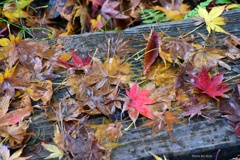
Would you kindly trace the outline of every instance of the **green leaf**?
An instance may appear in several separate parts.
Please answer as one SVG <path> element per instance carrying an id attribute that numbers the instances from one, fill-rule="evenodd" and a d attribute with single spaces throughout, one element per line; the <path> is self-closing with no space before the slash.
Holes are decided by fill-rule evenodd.
<path id="1" fill-rule="evenodd" d="M 210 3 L 211 2 L 213 1 L 211 0 L 206 0 L 206 1 L 201 3 L 191 11 L 184 17 L 184 20 L 194 17 L 199 16 L 198 14 L 198 10 L 200 7 L 206 9 L 206 8 Z"/>
<path id="2" fill-rule="evenodd" d="M 165 22 L 169 20 L 165 15 L 165 14 L 160 11 L 152 9 L 144 9 L 144 10 L 140 12 L 142 21 L 145 24 L 150 24 L 154 23 Z"/>
<path id="3" fill-rule="evenodd" d="M 216 4 L 231 4 L 231 1 L 229 0 L 216 0 L 215 3 Z"/>

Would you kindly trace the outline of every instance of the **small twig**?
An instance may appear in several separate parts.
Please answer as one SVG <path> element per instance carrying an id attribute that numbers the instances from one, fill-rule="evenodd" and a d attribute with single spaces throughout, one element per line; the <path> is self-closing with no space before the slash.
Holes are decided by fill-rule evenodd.
<path id="1" fill-rule="evenodd" d="M 236 75 L 222 82 L 224 83 L 229 81 L 235 78 L 240 77 L 240 74 Z"/>

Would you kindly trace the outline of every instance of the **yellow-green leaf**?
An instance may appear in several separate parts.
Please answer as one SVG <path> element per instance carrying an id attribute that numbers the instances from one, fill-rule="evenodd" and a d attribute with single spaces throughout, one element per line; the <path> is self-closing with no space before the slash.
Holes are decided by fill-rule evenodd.
<path id="1" fill-rule="evenodd" d="M 50 152 L 52 152 L 49 156 L 44 159 L 59 158 L 59 160 L 63 157 L 63 153 L 64 154 L 62 150 L 61 150 L 56 146 L 55 145 L 42 143 L 42 146 Z"/>
<path id="2" fill-rule="evenodd" d="M 165 156 L 164 155 L 164 159 L 163 159 L 160 157 L 159 157 L 153 153 L 152 152 L 148 152 L 156 159 L 154 160 L 167 160 Z"/>

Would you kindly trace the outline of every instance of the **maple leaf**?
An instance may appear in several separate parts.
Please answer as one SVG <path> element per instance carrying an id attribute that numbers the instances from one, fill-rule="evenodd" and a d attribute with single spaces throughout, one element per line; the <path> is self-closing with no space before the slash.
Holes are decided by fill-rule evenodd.
<path id="1" fill-rule="evenodd" d="M 135 124 L 137 118 L 138 118 L 139 113 L 146 117 L 150 119 L 153 119 L 153 116 L 150 109 L 147 105 L 150 104 L 152 104 L 156 102 L 154 99 L 148 97 L 150 93 L 150 91 L 148 90 L 139 90 L 137 83 L 134 83 L 128 92 L 128 90 L 126 90 L 126 93 L 130 99 L 130 100 L 123 109 L 123 111 L 122 112 L 126 110 L 127 108 L 130 117 Z"/>
<path id="2" fill-rule="evenodd" d="M 229 122 L 234 128 L 234 130 L 232 132 L 238 136 L 239 138 L 240 136 L 240 122 L 239 122 L 236 124 L 232 122 L 229 121 Z"/>
<path id="3" fill-rule="evenodd" d="M 196 47 L 196 52 L 193 52 L 190 56 L 191 60 L 192 59 L 194 66 L 194 70 L 201 70 L 203 65 L 204 66 L 207 68 L 212 68 L 217 66 L 218 65 L 219 65 L 229 70 L 231 70 L 231 68 L 228 64 L 221 60 L 222 59 L 226 57 L 225 52 L 225 51 L 219 48 L 215 47 L 205 47 L 198 45 L 194 45 L 195 49 Z"/>
<path id="4" fill-rule="evenodd" d="M 162 39 L 161 48 L 161 52 L 169 54 L 173 62 L 174 61 L 179 57 L 186 61 L 189 59 L 189 54 L 194 51 L 194 49 L 191 44 L 193 42 L 193 38 L 185 37 L 187 38 L 181 38 L 181 36 L 179 37 L 165 37 Z M 168 61 L 170 62 L 169 59 Z"/>
<path id="5" fill-rule="evenodd" d="M 102 16 L 107 20 L 111 19 L 109 18 L 122 19 L 126 19 L 130 17 L 125 15 L 124 15 L 120 13 L 121 12 L 114 9 L 118 6 L 119 6 L 120 2 L 111 2 L 108 0 L 106 0 L 103 4 L 101 9 L 100 11 Z"/>
<path id="6" fill-rule="evenodd" d="M 22 120 L 26 117 L 30 115 L 32 110 L 32 108 L 22 108 L 6 113 L 4 116 L 0 117 L 0 126 L 9 125 L 15 124 Z"/>
<path id="7" fill-rule="evenodd" d="M 66 135 L 64 140 L 65 144 L 65 149 L 75 155 L 74 159 L 102 159 L 105 152 L 105 149 L 98 144 L 98 139 L 87 136 L 89 137 L 84 136 L 82 132 L 78 137 L 79 138 L 74 138 L 70 135 L 68 134 Z M 86 135 L 88 135 L 87 133 Z"/>
<path id="8" fill-rule="evenodd" d="M 32 1 L 33 3 L 33 0 L 21 0 L 17 1 L 13 3 L 4 3 L 2 14 L 7 17 L 9 21 L 16 23 L 18 23 L 18 19 L 21 18 L 25 18 L 29 16 L 27 12 L 23 11 L 24 8 L 28 6 Z"/>
<path id="9" fill-rule="evenodd" d="M 196 116 L 202 115 L 202 111 L 201 110 L 206 108 L 208 107 L 204 104 L 199 104 L 201 105 L 187 105 L 183 107 L 184 113 L 183 111 L 182 116 L 186 117 L 189 116 L 189 121 L 190 123 L 190 119 L 196 115 L 198 115 Z"/>
<path id="10" fill-rule="evenodd" d="M 26 160 L 30 158 L 31 158 L 31 156 L 29 157 L 20 157 L 20 155 L 21 155 L 24 148 L 25 147 L 23 147 L 16 151 L 10 156 L 10 151 L 7 146 L 5 146 L 1 144 L 0 145 L 0 156 L 1 160 Z"/>
<path id="11" fill-rule="evenodd" d="M 46 144 L 42 142 L 41 144 L 44 148 L 50 152 L 52 153 L 47 157 L 44 159 L 48 159 L 57 158 L 60 160 L 63 156 L 64 155 L 63 151 L 56 146 L 51 144 Z"/>
<path id="12" fill-rule="evenodd" d="M 166 112 L 164 115 L 164 121 L 166 124 L 164 128 L 162 128 L 166 131 L 167 131 L 171 138 L 173 137 L 172 132 L 174 123 L 175 124 L 181 124 L 180 120 L 177 118 L 173 112 Z"/>
<path id="13" fill-rule="evenodd" d="M 152 30 L 148 39 L 148 41 L 145 52 L 144 60 L 143 65 L 144 63 L 144 73 L 145 75 L 150 66 L 154 63 L 156 59 L 159 55 L 159 51 L 158 49 L 160 44 L 161 38 L 159 35 L 156 31 Z"/>
<path id="14" fill-rule="evenodd" d="M 105 147 L 107 149 L 112 149 L 120 144 L 115 143 L 113 143 L 123 135 L 121 130 L 122 128 L 122 124 L 118 122 L 114 122 L 114 123 L 101 124 L 95 125 L 90 125 L 90 127 L 96 129 L 94 136 L 98 139 L 99 143 Z"/>
<path id="15" fill-rule="evenodd" d="M 89 65 L 92 59 L 89 55 L 84 59 L 86 60 L 84 60 L 79 56 L 77 55 L 73 49 L 71 49 L 72 55 L 73 64 L 68 62 L 66 62 L 60 59 L 58 59 L 58 62 L 65 66 L 67 68 L 71 68 L 76 69 L 81 68 L 85 66 Z"/>
<path id="16" fill-rule="evenodd" d="M 24 138 L 25 134 L 26 136 L 26 131 L 29 125 L 29 123 L 27 122 L 21 121 L 17 124 L 15 124 L 7 126 L 0 127 L 0 136 L 6 138 L 9 142 L 12 147 L 16 145 L 17 144 L 21 144 L 23 142 Z"/>
<path id="17" fill-rule="evenodd" d="M 102 19 L 101 15 L 99 14 L 96 19 L 92 19 L 90 20 L 91 26 L 90 30 L 93 31 L 98 30 L 96 29 L 101 29 L 104 25 L 104 21 Z"/>
<path id="18" fill-rule="evenodd" d="M 221 113 L 225 115 L 221 116 L 224 117 L 231 121 L 238 122 L 240 122 L 240 84 L 237 84 L 236 87 L 235 87 L 233 92 L 230 96 L 230 101 L 229 99 L 225 100 L 221 100 L 220 103 L 220 108 L 219 108 Z"/>
<path id="19" fill-rule="evenodd" d="M 199 73 L 197 77 L 191 75 L 194 80 L 194 83 L 191 83 L 195 86 L 200 89 L 204 93 L 215 99 L 216 99 L 217 96 L 224 97 L 222 98 L 226 98 L 229 97 L 225 94 L 223 94 L 231 89 L 228 84 L 221 84 L 221 83 L 223 79 L 224 72 L 218 74 L 212 77 L 210 77 L 210 76 L 203 66 L 202 69 L 200 73 Z"/>
<path id="20" fill-rule="evenodd" d="M 159 10 L 165 13 L 166 15 L 170 20 L 179 21 L 183 20 L 185 15 L 189 12 L 189 6 L 185 4 L 182 4 L 178 7 L 180 7 L 179 10 L 168 8 L 166 8 L 159 6 L 152 7 L 154 8 L 152 9 Z"/>
<path id="21" fill-rule="evenodd" d="M 208 13 L 206 9 L 199 7 L 198 12 L 199 16 L 205 20 L 206 26 L 209 34 L 210 32 L 211 34 L 211 30 L 218 32 L 224 33 L 228 33 L 225 30 L 220 27 L 220 25 L 225 25 L 224 18 L 222 17 L 218 17 L 221 15 L 225 8 L 225 6 L 216 6 L 218 7 L 213 7 L 209 13 Z"/>

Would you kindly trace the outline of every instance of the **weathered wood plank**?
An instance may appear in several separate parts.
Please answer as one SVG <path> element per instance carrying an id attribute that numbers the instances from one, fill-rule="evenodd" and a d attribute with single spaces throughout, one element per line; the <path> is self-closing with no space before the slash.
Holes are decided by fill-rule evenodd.
<path id="1" fill-rule="evenodd" d="M 238 152 L 234 148 L 240 147 L 240 141 L 238 137 L 230 132 L 227 128 L 231 128 L 231 127 L 226 120 L 219 117 L 219 119 L 213 120 L 204 120 L 193 122 L 188 126 L 179 125 L 174 128 L 173 133 L 174 139 L 171 139 L 165 131 L 161 131 L 151 138 L 151 127 L 136 130 L 132 129 L 127 131 L 123 131 L 124 133 L 123 137 L 119 139 L 119 143 L 122 143 L 123 145 L 113 150 L 111 157 L 111 159 L 146 159 L 150 156 L 149 151 L 150 151 L 156 154 L 164 154 L 170 159 L 199 159 L 199 156 L 206 156 L 202 159 L 214 159 L 217 150 L 220 149 L 219 159 L 226 159 L 234 157 Z M 193 24 L 192 19 L 180 22 L 173 22 L 158 24 L 145 25 L 139 26 L 125 30 L 123 33 L 125 38 L 132 38 L 135 42 L 131 45 L 140 50 L 146 46 L 140 41 L 144 39 L 143 34 L 149 34 L 152 28 L 153 28 L 157 31 L 163 30 L 167 35 L 174 36 L 178 36 L 179 34 L 178 28 L 182 31 L 187 33 L 196 28 Z M 95 33 L 78 35 L 68 36 L 59 40 L 64 43 L 65 49 L 73 48 L 84 54 L 90 51 L 94 52 L 98 44 L 105 40 L 105 34 L 114 35 L 116 32 L 109 32 L 105 33 Z M 223 28 L 236 36 L 240 36 L 240 10 L 229 11 L 223 14 L 229 21 Z M 40 130 L 47 126 L 47 135 L 51 135 L 53 132 L 53 127 L 48 125 L 52 123 L 45 121 L 40 122 L 36 121 Z M 42 152 L 36 157 L 31 158 L 33 159 L 40 159 L 46 157 L 48 152 Z M 207 35 L 205 25 L 196 31 Z M 123 124 L 125 128 L 129 125 L 130 121 L 127 121 Z M 216 34 L 219 38 L 226 37 L 222 34 Z M 145 119 L 140 119 L 137 123 L 141 123 Z M 235 72 L 228 72 L 227 74 L 231 75 Z M 234 149 L 233 150 L 229 150 L 228 146 Z M 196 40 L 202 41 L 200 37 Z M 238 68 L 238 65 L 234 66 Z"/>

